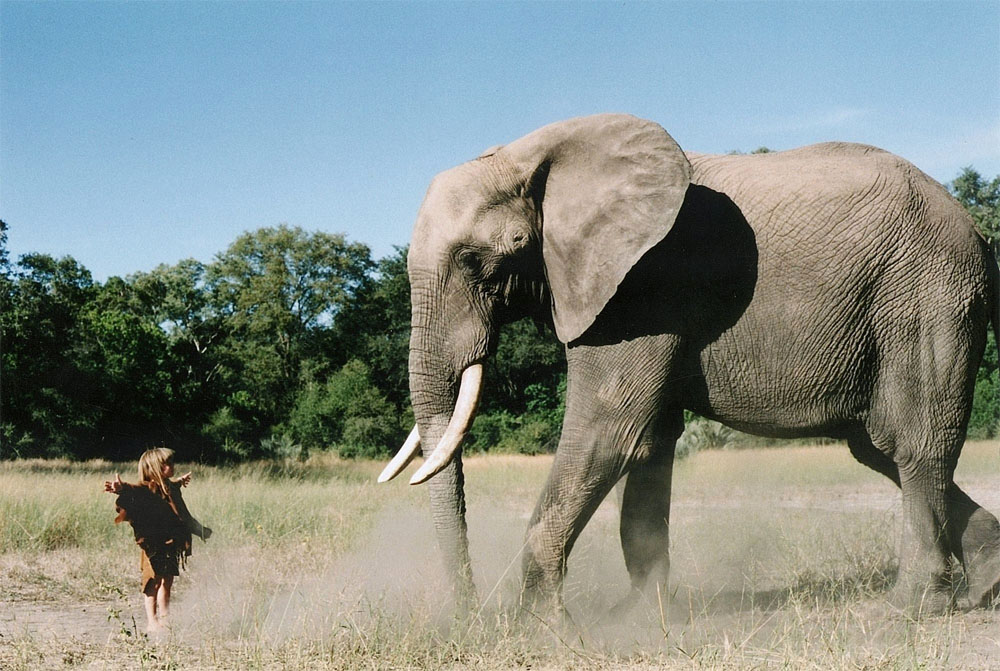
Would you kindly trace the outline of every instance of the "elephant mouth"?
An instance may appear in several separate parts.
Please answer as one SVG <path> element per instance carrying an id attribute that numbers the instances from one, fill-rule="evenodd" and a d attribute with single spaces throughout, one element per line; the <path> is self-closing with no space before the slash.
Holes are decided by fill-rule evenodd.
<path id="1" fill-rule="evenodd" d="M 416 485 L 425 482 L 447 466 L 454 458 L 471 426 L 480 397 L 482 388 L 483 363 L 474 363 L 463 371 L 459 390 L 452 415 L 445 432 L 432 453 L 410 479 L 409 484 Z M 386 482 L 397 476 L 415 457 L 420 450 L 420 439 L 418 427 L 414 426 L 402 447 L 378 477 L 378 483 Z"/>

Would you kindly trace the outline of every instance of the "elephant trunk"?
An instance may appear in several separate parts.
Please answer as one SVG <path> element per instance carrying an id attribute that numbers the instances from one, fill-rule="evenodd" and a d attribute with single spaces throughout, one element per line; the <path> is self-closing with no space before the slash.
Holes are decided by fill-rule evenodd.
<path id="1" fill-rule="evenodd" d="M 477 363 L 470 366 L 463 371 L 460 388 L 453 412 L 443 436 L 423 465 L 413 476 L 410 481 L 411 485 L 423 483 L 448 465 L 455 457 L 472 423 L 481 392 L 483 368 L 482 364 Z"/>
<path id="2" fill-rule="evenodd" d="M 427 464 L 431 461 L 434 450 L 447 432 L 457 397 L 456 382 L 452 363 L 432 353 L 440 350 L 440 345 L 432 342 L 431 329 L 415 323 L 411 331 L 410 366 L 411 399 L 419 430 L 421 449 Z M 464 481 L 461 453 L 457 452 L 428 482 L 432 513 L 437 540 L 444 559 L 446 573 L 452 581 L 457 601 L 463 607 L 472 603 L 475 597 L 468 546 Z"/>

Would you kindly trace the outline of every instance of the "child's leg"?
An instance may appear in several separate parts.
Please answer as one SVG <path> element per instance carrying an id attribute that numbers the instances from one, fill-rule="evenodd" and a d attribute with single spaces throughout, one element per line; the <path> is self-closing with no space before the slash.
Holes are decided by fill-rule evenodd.
<path id="1" fill-rule="evenodd" d="M 168 627 L 168 614 L 171 588 L 173 580 L 173 576 L 168 575 L 161 578 L 156 594 L 156 602 L 158 613 L 158 622 L 161 627 Z"/>
<path id="2" fill-rule="evenodd" d="M 144 603 L 147 620 L 147 632 L 153 632 L 158 631 L 162 628 L 157 616 L 157 595 L 162 579 L 157 578 L 147 582 L 146 588 L 143 593 L 144 595 Z"/>

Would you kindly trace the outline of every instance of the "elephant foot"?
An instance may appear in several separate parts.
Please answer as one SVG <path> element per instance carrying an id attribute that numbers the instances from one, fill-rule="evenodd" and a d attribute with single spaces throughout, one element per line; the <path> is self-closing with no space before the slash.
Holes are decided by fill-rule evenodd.
<path id="1" fill-rule="evenodd" d="M 598 623 L 605 626 L 616 624 L 627 618 L 644 596 L 641 590 L 633 587 L 629 592 L 601 617 Z"/>
<path id="2" fill-rule="evenodd" d="M 584 630 L 579 626 L 566 608 L 560 604 L 549 604 L 542 606 L 536 603 L 533 607 L 522 606 L 519 611 L 518 621 L 529 630 L 534 632 L 533 637 L 539 646 L 550 646 L 554 649 L 565 648 L 577 650 L 587 647 L 587 642 Z"/>
<path id="3" fill-rule="evenodd" d="M 665 588 L 658 584 L 652 587 L 648 585 L 643 589 L 635 586 L 604 615 L 599 619 L 598 624 L 603 626 L 619 624 L 640 613 L 662 623 L 665 619 L 669 604 L 673 596 L 667 593 Z"/>
<path id="4" fill-rule="evenodd" d="M 950 582 L 942 585 L 938 580 L 930 584 L 925 581 L 918 582 L 901 579 L 892 590 L 889 596 L 890 603 L 910 618 L 917 620 L 923 618 L 947 613 L 956 609 L 956 595 Z"/>
<path id="5" fill-rule="evenodd" d="M 977 543 L 978 547 L 974 553 L 967 553 L 964 564 L 966 581 L 968 586 L 969 605 L 973 608 L 995 608 L 1000 607 L 1000 537 L 996 536 L 999 531 L 995 520 L 990 516 L 991 521 L 989 538 L 984 542 Z"/>
<path id="6" fill-rule="evenodd" d="M 967 573 L 969 606 L 973 608 L 1000 608 L 1000 557 L 994 557 L 988 566 L 978 565 Z"/>

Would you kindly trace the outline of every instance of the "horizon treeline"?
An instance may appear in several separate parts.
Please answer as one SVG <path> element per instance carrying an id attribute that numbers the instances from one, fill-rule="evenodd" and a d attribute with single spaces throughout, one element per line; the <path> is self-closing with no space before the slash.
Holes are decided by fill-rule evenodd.
<path id="1" fill-rule="evenodd" d="M 407 373 L 410 309 L 405 247 L 382 259 L 373 259 L 369 248 L 342 235 L 280 225 L 243 233 L 208 264 L 191 259 L 99 283 L 76 259 L 32 253 L 10 260 L 6 242 L 8 223 L 0 224 L 0 459 L 31 457 L 132 459 L 149 446 L 166 445 L 176 450 L 180 460 L 219 462 L 261 458 L 304 458 L 311 451 L 332 450 L 344 457 L 387 457 L 401 444 L 412 425 Z M 553 450 L 558 440 L 565 392 L 565 360 L 562 346 L 548 327 L 525 319 L 503 328 L 496 355 L 487 364 L 484 398 L 465 449 L 535 453 Z M 1000 175 L 990 182 L 968 167 L 948 187 L 972 216 L 1000 258 Z M 979 373 L 969 435 L 974 438 L 1000 437 L 1000 393 L 996 344 L 992 336 Z"/>

